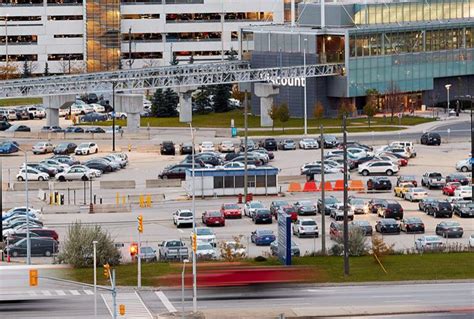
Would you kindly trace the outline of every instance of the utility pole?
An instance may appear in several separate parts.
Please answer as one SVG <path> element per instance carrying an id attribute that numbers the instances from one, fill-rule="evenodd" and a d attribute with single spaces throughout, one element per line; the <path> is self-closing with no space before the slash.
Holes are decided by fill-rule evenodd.
<path id="1" fill-rule="evenodd" d="M 93 258 L 94 266 L 93 270 L 94 274 L 94 318 L 97 318 L 97 255 L 96 257 L 97 253 L 96 246 L 98 242 L 99 241 L 94 240 L 93 243 Z"/>
<path id="2" fill-rule="evenodd" d="M 137 217 L 138 223 L 137 227 L 138 233 L 138 243 L 137 254 L 138 258 L 137 265 L 138 269 L 137 270 L 137 288 L 140 289 L 141 287 L 141 239 L 141 234 L 143 231 L 143 217 L 141 214 Z"/>
<path id="3" fill-rule="evenodd" d="M 248 187 L 248 133 L 248 107 L 247 90 L 245 90 L 244 103 L 244 131 L 245 135 L 244 140 L 244 203 L 248 202 L 247 201 Z"/>
<path id="4" fill-rule="evenodd" d="M 307 87 L 306 68 L 306 52 L 307 42 L 307 38 L 305 38 L 304 41 L 303 55 L 304 73 L 304 135 L 307 136 L 307 120 L 308 122 L 307 115 Z"/>
<path id="5" fill-rule="evenodd" d="M 348 243 L 349 239 L 348 222 L 348 173 L 347 175 L 348 170 L 347 159 L 348 161 L 347 154 L 347 142 L 346 119 L 346 114 L 343 117 L 343 151 L 344 170 L 343 168 L 344 174 L 344 182 L 343 201 L 344 213 L 343 230 L 344 252 L 344 275 L 349 277 L 349 253 L 348 249 L 349 247 Z"/>
<path id="6" fill-rule="evenodd" d="M 128 62 L 130 70 L 132 67 L 132 38 L 131 33 L 132 29 L 130 26 L 128 35 L 129 37 L 129 41 L 128 46 L 129 44 L 128 53 L 129 60 Z"/>
<path id="7" fill-rule="evenodd" d="M 5 46 L 6 44 L 5 49 L 6 59 L 5 59 L 7 70 L 6 69 L 7 75 L 7 80 L 8 78 L 8 73 L 9 75 L 8 66 L 9 61 L 8 50 L 8 43 L 9 45 L 8 38 L 8 14 L 7 14 L 4 19 L 5 23 L 5 40 L 6 38 Z"/>
<path id="8" fill-rule="evenodd" d="M 188 123 L 191 129 L 192 145 L 192 203 L 193 225 L 193 241 L 196 237 L 196 229 L 195 208 L 196 210 L 195 203 L 195 136 L 193 128 L 191 123 Z M 196 264 L 197 262 L 196 257 L 197 259 L 196 250 L 193 245 L 192 254 L 192 261 L 193 283 L 193 312 L 196 313 L 197 311 L 197 266 Z"/>
<path id="9" fill-rule="evenodd" d="M 324 140 L 323 125 L 320 126 L 321 138 L 320 137 L 321 143 L 320 147 L 321 151 L 321 202 L 323 210 L 322 209 L 321 224 L 321 242 L 322 246 L 321 250 L 323 255 L 326 255 L 326 240 L 325 235 L 326 237 L 325 222 L 325 171 L 324 173 L 325 168 L 324 164 L 325 160 L 324 151 Z"/>
<path id="10" fill-rule="evenodd" d="M 115 111 L 115 93 L 116 81 L 112 82 L 112 109 L 113 107 L 112 114 L 112 151 L 115 152 L 115 116 L 116 118 Z"/>

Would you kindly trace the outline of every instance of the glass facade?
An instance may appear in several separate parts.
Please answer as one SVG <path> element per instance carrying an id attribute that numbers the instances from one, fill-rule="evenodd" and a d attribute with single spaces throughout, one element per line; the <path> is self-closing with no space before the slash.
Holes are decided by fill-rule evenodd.
<path id="1" fill-rule="evenodd" d="M 386 24 L 414 22 L 435 21 L 442 21 L 458 19 L 465 19 L 474 18 L 474 0 L 427 0 L 423 1 L 418 1 L 395 3 L 355 4 L 355 13 L 354 20 L 356 25 L 363 25 Z"/>
<path id="2" fill-rule="evenodd" d="M 87 22 L 87 72 L 94 72 L 115 70 L 119 68 L 121 37 L 120 28 L 120 0 L 87 0 L 86 4 Z"/>

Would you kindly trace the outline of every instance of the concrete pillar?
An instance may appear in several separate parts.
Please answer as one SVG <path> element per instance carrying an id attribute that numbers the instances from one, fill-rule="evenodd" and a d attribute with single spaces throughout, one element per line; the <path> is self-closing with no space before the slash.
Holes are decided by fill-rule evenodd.
<path id="1" fill-rule="evenodd" d="M 59 109 L 64 103 L 69 102 L 74 102 L 76 99 L 76 95 L 68 94 L 64 95 L 60 95 L 48 96 L 43 97 L 43 106 L 46 110 L 47 124 L 45 125 L 52 126 L 59 126 Z"/>
<path id="2" fill-rule="evenodd" d="M 270 127 L 273 125 L 273 121 L 268 114 L 272 107 L 274 100 L 275 95 L 279 94 L 279 88 L 270 83 L 254 83 L 254 92 L 256 96 L 260 98 L 260 122 L 261 127 Z"/>
<path id="3" fill-rule="evenodd" d="M 143 94 L 120 94 L 115 94 L 115 111 L 127 113 L 127 133 L 137 133 L 140 128 L 140 113 L 143 108 Z"/>
<path id="4" fill-rule="evenodd" d="M 192 94 L 196 89 L 197 91 L 197 87 L 179 87 L 178 89 L 179 101 L 179 121 L 182 123 L 187 123 L 192 122 Z"/>

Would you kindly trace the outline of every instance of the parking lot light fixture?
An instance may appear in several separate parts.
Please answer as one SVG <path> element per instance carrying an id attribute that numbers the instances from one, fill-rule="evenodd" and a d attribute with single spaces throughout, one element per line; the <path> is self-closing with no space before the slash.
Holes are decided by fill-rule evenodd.
<path id="1" fill-rule="evenodd" d="M 447 91 L 447 117 L 449 117 L 450 101 L 450 87 L 453 85 L 449 84 L 446 84 L 445 87 Z"/>
<path id="2" fill-rule="evenodd" d="M 25 194 L 26 200 L 25 198 L 26 204 L 26 231 L 27 251 L 27 265 L 31 265 L 31 246 L 30 231 L 29 222 L 30 224 L 29 211 L 29 197 L 28 176 L 28 162 L 27 151 L 17 146 L 18 149 L 24 153 L 24 157 L 25 163 L 24 162 L 25 178 Z"/>
<path id="3" fill-rule="evenodd" d="M 189 123 L 190 128 L 191 132 L 192 144 L 192 208 L 193 224 L 192 222 L 193 228 L 193 234 L 196 234 L 196 230 L 195 207 L 195 137 L 194 130 L 191 123 Z M 192 252 L 193 284 L 193 312 L 196 313 L 197 311 L 197 277 L 196 256 L 196 252 L 193 248 Z"/>

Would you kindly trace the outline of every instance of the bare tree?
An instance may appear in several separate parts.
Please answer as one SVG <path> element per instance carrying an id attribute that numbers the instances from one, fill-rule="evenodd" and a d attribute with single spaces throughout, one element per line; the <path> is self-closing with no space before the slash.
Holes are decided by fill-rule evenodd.
<path id="1" fill-rule="evenodd" d="M 11 63 L 10 63 L 7 65 L 0 66 L 0 80 L 3 80 L 17 78 L 20 76 L 19 68 L 17 64 Z"/>
<path id="2" fill-rule="evenodd" d="M 393 123 L 393 118 L 395 114 L 401 112 L 403 103 L 403 95 L 400 90 L 398 86 L 398 85 L 393 82 L 390 82 L 389 86 L 385 93 L 385 109 L 390 113 L 391 117 L 390 122 Z"/>
<path id="3" fill-rule="evenodd" d="M 150 68 L 159 66 L 159 64 L 158 60 L 154 59 L 148 59 L 143 61 L 143 68 Z"/>

